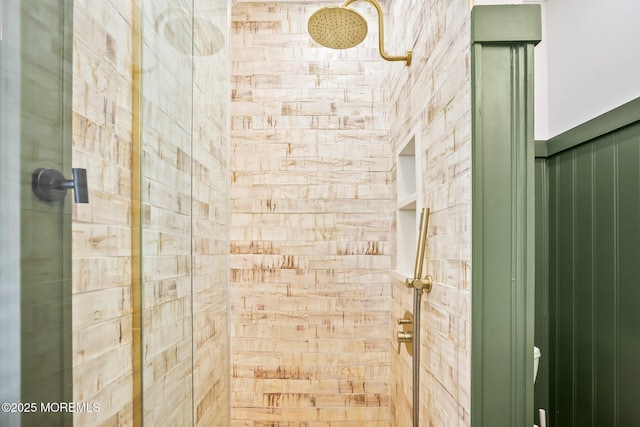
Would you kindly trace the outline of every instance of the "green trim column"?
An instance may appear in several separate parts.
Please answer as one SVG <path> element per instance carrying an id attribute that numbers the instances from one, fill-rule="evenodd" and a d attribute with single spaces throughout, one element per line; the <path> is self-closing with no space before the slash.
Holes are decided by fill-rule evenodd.
<path id="1" fill-rule="evenodd" d="M 475 6 L 471 12 L 472 139 L 472 334 L 471 426 L 476 427 L 533 426 L 534 269 L 535 201 L 534 183 L 533 70 L 534 47 L 541 39 L 541 14 L 539 5 Z"/>

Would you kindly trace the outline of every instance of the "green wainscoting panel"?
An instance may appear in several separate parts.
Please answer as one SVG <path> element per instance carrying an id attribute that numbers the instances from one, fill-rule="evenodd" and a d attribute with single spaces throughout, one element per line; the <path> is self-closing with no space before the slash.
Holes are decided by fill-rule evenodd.
<path id="1" fill-rule="evenodd" d="M 618 336 L 619 390 L 617 394 L 620 425 L 640 425 L 640 276 L 638 268 L 640 261 L 640 123 L 632 127 L 626 128 L 617 133 L 618 167 L 617 176 L 618 252 L 617 279 L 619 284 L 618 291 Z"/>
<path id="2" fill-rule="evenodd" d="M 538 409 L 547 409 L 549 405 L 549 311 L 550 297 L 549 290 L 549 181 L 548 161 L 544 158 L 536 158 L 535 163 L 535 225 L 536 230 L 535 241 L 535 259 L 536 263 L 535 278 L 535 325 L 534 342 L 541 352 L 537 376 L 534 386 L 534 419 L 536 424 L 540 425 L 538 414 Z"/>
<path id="3" fill-rule="evenodd" d="M 548 423 L 549 427 L 618 426 L 640 426 L 640 276 L 636 269 L 640 262 L 640 121 L 548 158 L 549 178 L 549 362 L 549 400 Z M 537 316 L 544 311 L 539 306 Z"/>
<path id="4" fill-rule="evenodd" d="M 472 268 L 472 373 L 471 426 L 500 427 L 533 425 L 533 382 L 535 231 L 534 153 L 533 122 L 533 68 L 534 46 L 540 39 L 540 5 L 520 5 L 516 6 L 477 6 L 471 11 L 472 33 Z"/>

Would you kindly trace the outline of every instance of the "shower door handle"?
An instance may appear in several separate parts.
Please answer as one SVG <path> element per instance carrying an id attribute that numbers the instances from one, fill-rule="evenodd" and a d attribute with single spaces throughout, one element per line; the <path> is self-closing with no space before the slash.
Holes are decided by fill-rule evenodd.
<path id="1" fill-rule="evenodd" d="M 34 171 L 32 175 L 32 189 L 35 195 L 41 200 L 51 202 L 63 200 L 68 189 L 74 189 L 74 199 L 76 203 L 88 203 L 88 190 L 86 169 L 76 168 L 72 168 L 73 178 L 68 180 L 57 170 L 50 168 L 39 168 Z"/>

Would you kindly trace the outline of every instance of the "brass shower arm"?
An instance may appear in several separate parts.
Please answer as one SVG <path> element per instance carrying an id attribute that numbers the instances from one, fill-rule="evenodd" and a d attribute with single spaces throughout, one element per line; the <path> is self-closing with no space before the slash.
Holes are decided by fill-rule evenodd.
<path id="1" fill-rule="evenodd" d="M 407 66 L 411 65 L 412 55 L 412 50 L 407 50 L 406 55 L 402 56 L 393 55 L 389 55 L 385 52 L 384 43 L 384 20 L 382 8 L 376 0 L 346 0 L 342 7 L 346 7 L 351 4 L 357 1 L 364 1 L 369 3 L 373 5 L 376 9 L 378 14 L 379 30 L 378 39 L 379 37 L 379 51 L 382 58 L 388 61 L 405 61 Z"/>

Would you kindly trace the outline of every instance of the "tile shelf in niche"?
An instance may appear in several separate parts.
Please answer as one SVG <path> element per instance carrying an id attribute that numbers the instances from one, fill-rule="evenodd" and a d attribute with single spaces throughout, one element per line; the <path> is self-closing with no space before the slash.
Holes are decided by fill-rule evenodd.
<path id="1" fill-rule="evenodd" d="M 418 193 L 413 193 L 406 196 L 402 199 L 397 201 L 397 209 L 402 210 L 416 210 L 417 194 Z"/>

